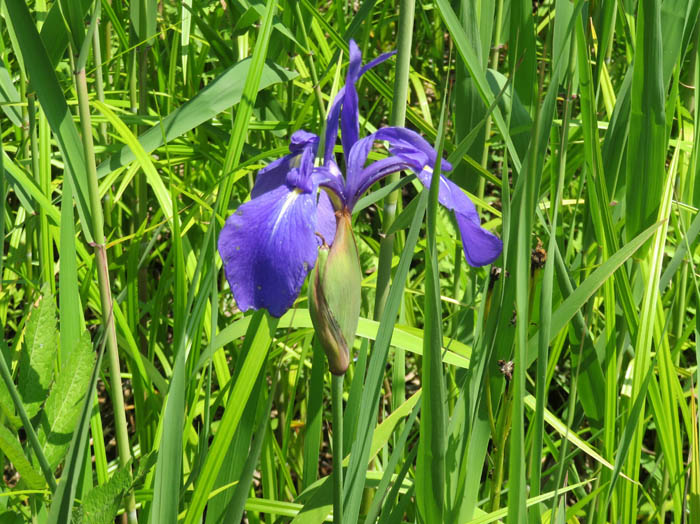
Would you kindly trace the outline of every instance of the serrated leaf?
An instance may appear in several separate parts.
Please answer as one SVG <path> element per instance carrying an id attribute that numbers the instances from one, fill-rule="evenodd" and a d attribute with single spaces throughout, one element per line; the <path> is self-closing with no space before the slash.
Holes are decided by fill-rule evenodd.
<path id="1" fill-rule="evenodd" d="M 78 344 L 71 354 L 66 366 L 60 372 L 58 378 L 47 399 L 39 432 L 39 437 L 43 450 L 48 462 L 53 470 L 58 465 L 66 453 L 82 407 L 82 402 L 89 383 L 95 357 L 88 332 L 84 331 Z"/>
<path id="2" fill-rule="evenodd" d="M 56 306 L 47 284 L 42 289 L 42 296 L 37 307 L 32 308 L 26 327 L 24 341 L 24 348 L 20 355 L 20 367 L 18 381 L 18 388 L 27 413 L 30 418 L 37 414 L 48 393 L 49 386 L 53 377 L 54 361 L 58 344 L 58 334 L 56 326 Z"/>
<path id="3" fill-rule="evenodd" d="M 0 425 L 0 449 L 13 465 L 20 475 L 22 479 L 30 489 L 42 489 L 47 486 L 42 475 L 36 470 L 33 467 L 27 458 L 16 435 L 3 425 Z"/>
<path id="4" fill-rule="evenodd" d="M 95 524 L 108 524 L 113 523 L 121 504 L 122 498 L 131 486 L 130 475 L 131 461 L 128 464 L 119 468 L 105 484 L 93 488 L 85 497 L 80 508 L 75 510 L 73 521 L 74 523 Z"/>

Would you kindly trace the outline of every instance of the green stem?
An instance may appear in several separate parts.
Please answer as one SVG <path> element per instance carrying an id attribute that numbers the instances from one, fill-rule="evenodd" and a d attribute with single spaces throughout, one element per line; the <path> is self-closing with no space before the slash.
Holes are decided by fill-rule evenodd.
<path id="1" fill-rule="evenodd" d="M 334 524 L 342 524 L 343 520 L 343 473 L 342 469 L 343 453 L 343 393 L 344 375 L 332 375 L 332 407 L 333 439 L 333 506 Z"/>
<path id="2" fill-rule="evenodd" d="M 394 85 L 392 112 L 389 125 L 396 126 L 403 126 L 405 122 L 409 77 L 410 63 L 415 7 L 415 0 L 401 0 L 400 4 L 396 74 Z M 380 244 L 374 316 L 375 320 L 379 319 L 384 309 L 388 295 L 391 275 L 394 241 L 394 235 L 385 235 Z M 395 219 L 400 191 L 396 190 L 386 196 L 384 203 L 383 228 L 386 232 Z M 387 185 L 396 182 L 399 178 L 399 172 L 388 176 Z"/>
<path id="3" fill-rule="evenodd" d="M 106 334 L 112 392 L 117 444 L 120 464 L 124 467 L 128 467 L 131 457 L 127 424 L 125 415 L 118 347 L 114 320 L 112 299 L 104 232 L 104 222 L 99 191 L 94 151 L 88 93 L 85 68 L 76 71 L 75 77 L 83 145 L 87 169 L 90 205 L 93 222 L 92 228 L 100 294 L 103 322 Z M 130 492 L 126 505 L 129 524 L 137 523 L 134 494 Z M 131 480 L 131 467 L 128 474 Z"/>
<path id="4" fill-rule="evenodd" d="M 502 24 L 503 14 L 503 0 L 498 0 L 496 11 L 496 16 L 494 28 L 494 35 L 491 55 L 490 60 L 490 65 L 491 69 L 497 70 L 498 68 Z M 485 123 L 485 142 L 481 162 L 482 167 L 487 168 L 489 153 L 489 138 L 491 134 L 492 122 L 490 114 Z M 485 187 L 485 177 L 480 177 L 477 196 L 483 200 Z"/>
<path id="5" fill-rule="evenodd" d="M 99 27 L 99 18 L 93 36 L 93 58 L 95 66 L 95 82 L 97 98 L 99 101 L 104 103 L 105 99 L 104 90 L 104 83 L 102 67 L 102 61 L 100 40 Z M 102 121 L 99 125 L 99 132 L 100 138 L 105 146 L 108 142 L 107 123 Z"/>
<path id="6" fill-rule="evenodd" d="M 37 206 L 39 209 L 39 222 L 38 227 L 34 228 L 39 255 L 41 281 L 49 283 L 53 293 L 55 290 L 55 283 L 53 277 L 53 261 L 49 249 L 50 248 L 49 239 L 48 223 L 45 210 L 42 206 Z M 34 180 L 39 188 L 45 193 L 45 186 L 42 179 L 42 172 L 40 162 L 41 156 L 40 151 L 38 131 L 37 108 L 35 103 L 36 93 L 32 92 L 27 94 L 29 126 L 29 133 L 31 152 L 31 164 Z"/>

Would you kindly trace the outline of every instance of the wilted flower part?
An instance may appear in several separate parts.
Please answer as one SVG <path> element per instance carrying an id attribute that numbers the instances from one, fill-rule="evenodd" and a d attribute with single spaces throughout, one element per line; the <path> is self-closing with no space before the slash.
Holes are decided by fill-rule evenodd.
<path id="1" fill-rule="evenodd" d="M 220 235 L 218 244 L 232 292 L 241 310 L 267 308 L 273 316 L 280 316 L 293 305 L 309 272 L 313 268 L 322 244 L 323 268 L 315 272 L 310 288 L 310 308 L 315 327 L 335 371 L 339 374 L 353 340 L 359 316 L 361 270 L 351 226 L 351 213 L 359 198 L 375 183 L 393 172 L 412 171 L 425 187 L 429 187 L 437 154 L 431 145 L 415 132 L 399 127 L 386 127 L 359 139 L 358 97 L 355 85 L 365 72 L 389 58 L 394 53 L 386 53 L 362 67 L 360 50 L 351 39 L 349 65 L 345 85 L 339 92 L 330 108 L 326 126 L 325 145 L 322 166 L 313 166 L 319 142 L 317 135 L 301 130 L 291 136 L 290 153 L 275 161 L 259 172 L 249 202 L 244 203 L 227 221 Z M 474 267 L 494 262 L 502 250 L 501 240 L 481 227 L 479 217 L 472 202 L 456 184 L 441 175 L 438 199 L 441 204 L 454 212 L 461 235 L 466 259 Z M 334 148 L 340 124 L 346 175 L 341 173 L 334 157 Z M 367 164 L 368 155 L 376 142 L 383 144 L 391 154 L 386 158 Z M 451 171 L 451 164 L 442 159 L 441 171 Z"/>
<path id="2" fill-rule="evenodd" d="M 320 248 L 318 260 L 311 274 L 309 286 L 309 308 L 311 319 L 320 343 L 327 355 L 330 371 L 336 375 L 344 375 L 349 363 L 349 355 L 355 336 L 360 315 L 361 297 L 361 283 L 362 277 L 358 251 L 352 230 L 350 213 L 338 213 L 336 233 L 332 247 L 324 245 Z"/>

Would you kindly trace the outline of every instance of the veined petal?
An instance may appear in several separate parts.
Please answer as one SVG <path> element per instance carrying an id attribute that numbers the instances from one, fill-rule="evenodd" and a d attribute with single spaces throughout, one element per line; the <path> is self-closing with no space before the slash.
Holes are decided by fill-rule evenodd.
<path id="1" fill-rule="evenodd" d="M 391 173 L 407 169 L 420 173 L 425 166 L 432 166 L 435 162 L 437 154 L 427 141 L 415 132 L 399 127 L 385 127 L 357 141 L 346 155 L 346 192 L 349 202 L 350 209 L 363 193 L 374 183 L 383 177 Z M 388 141 L 388 148 L 393 156 L 373 163 L 366 167 L 367 158 L 375 141 Z M 446 170 L 450 170 L 451 166 L 447 161 L 443 160 Z"/>
<path id="2" fill-rule="evenodd" d="M 398 157 L 390 157 L 381 159 L 372 163 L 362 170 L 358 178 L 358 184 L 352 195 L 348 204 L 349 209 L 352 210 L 359 199 L 373 184 L 390 174 L 404 170 L 409 170 L 412 166 L 403 159 Z"/>
<path id="3" fill-rule="evenodd" d="M 238 306 L 242 310 L 266 308 L 274 316 L 279 317 L 292 306 L 300 291 L 306 277 L 316 262 L 318 243 L 316 233 L 316 195 L 293 189 L 284 184 L 242 205 L 227 221 L 219 237 L 218 248 L 224 263 L 225 273 Z"/>
<path id="4" fill-rule="evenodd" d="M 440 185 L 438 193 L 438 201 L 447 208 L 454 211 L 462 239 L 463 249 L 467 262 L 472 266 L 476 267 L 489 264 L 499 257 L 502 250 L 502 241 L 494 234 L 481 227 L 480 218 L 473 203 L 461 188 L 444 176 L 440 176 Z M 426 188 L 430 187 L 433 172 L 431 168 L 426 166 L 417 176 Z"/>
<path id="5" fill-rule="evenodd" d="M 417 133 L 411 130 L 400 127 L 386 127 L 375 132 L 376 140 L 384 140 L 388 142 L 390 152 L 395 155 L 401 157 L 414 164 L 414 170 L 419 173 L 426 165 L 432 168 L 437 158 L 437 153 L 433 147 L 422 137 Z M 441 163 L 441 171 L 451 171 L 452 167 L 450 163 L 443 159 Z"/>
<path id="6" fill-rule="evenodd" d="M 256 198 L 267 192 L 279 187 L 285 183 L 287 175 L 290 169 L 290 161 L 296 156 L 296 153 L 291 153 L 272 162 L 259 171 L 256 177 L 254 186 L 251 192 L 251 198 Z"/>

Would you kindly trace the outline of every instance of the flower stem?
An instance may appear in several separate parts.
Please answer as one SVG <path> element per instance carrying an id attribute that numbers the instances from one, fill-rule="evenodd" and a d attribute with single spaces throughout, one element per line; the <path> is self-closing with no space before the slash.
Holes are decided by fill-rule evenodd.
<path id="1" fill-rule="evenodd" d="M 98 186 L 86 76 L 84 66 L 75 73 L 76 88 L 78 99 L 83 146 L 86 161 L 92 222 L 92 228 L 102 311 L 103 324 L 106 332 L 112 393 L 117 445 L 121 467 L 129 467 L 129 475 L 131 479 L 131 470 L 128 464 L 131 458 L 127 425 L 125 414 L 117 340 L 114 321 L 113 308 L 104 231 L 104 222 Z M 129 524 L 137 523 L 134 496 L 132 491 L 127 498 L 126 507 Z"/>
<path id="2" fill-rule="evenodd" d="M 342 524 L 343 520 L 343 473 L 342 469 L 343 453 L 343 410 L 342 399 L 344 379 L 344 375 L 336 375 L 332 374 L 332 395 L 333 453 L 333 520 L 334 524 Z"/>
<path id="3" fill-rule="evenodd" d="M 400 5 L 396 73 L 394 85 L 393 102 L 390 125 L 395 126 L 403 126 L 405 122 L 409 77 L 411 50 L 415 8 L 415 0 L 401 0 Z M 375 320 L 379 319 L 383 311 L 388 295 L 391 278 L 391 266 L 393 256 L 394 234 L 383 237 L 380 246 L 374 316 Z M 399 189 L 387 195 L 384 202 L 383 229 L 387 231 L 395 219 L 398 203 Z M 400 173 L 394 173 L 387 178 L 387 184 L 393 183 L 399 179 Z"/>

